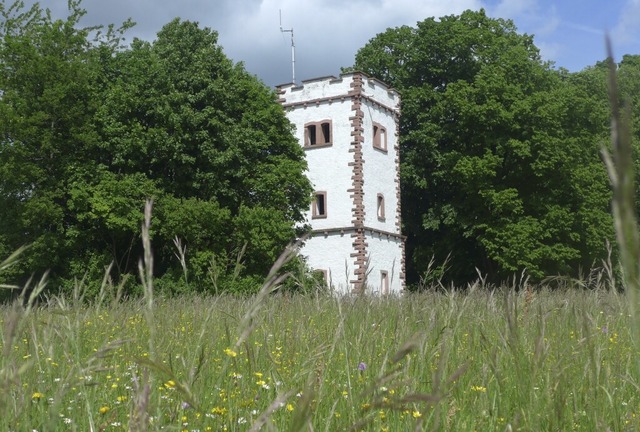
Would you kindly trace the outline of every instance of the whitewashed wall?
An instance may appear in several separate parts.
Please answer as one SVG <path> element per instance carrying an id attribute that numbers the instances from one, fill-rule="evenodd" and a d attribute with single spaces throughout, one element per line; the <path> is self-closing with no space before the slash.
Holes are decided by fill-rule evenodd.
<path id="1" fill-rule="evenodd" d="M 327 218 L 311 220 L 311 214 L 310 209 L 307 215 L 307 219 L 312 225 L 313 229 L 321 229 L 339 226 L 350 226 L 352 218 L 351 213 L 352 202 L 347 191 L 351 186 L 352 168 L 348 165 L 352 160 L 353 156 L 349 149 L 351 139 L 350 128 L 351 102 L 347 100 L 343 102 L 335 102 L 331 104 L 321 104 L 317 106 L 300 107 L 288 113 L 288 117 L 296 127 L 295 136 L 302 145 L 304 141 L 304 124 L 327 119 L 332 119 L 333 146 L 328 147 L 306 148 L 305 152 L 309 168 L 308 176 L 315 190 L 327 192 Z"/>
<path id="2" fill-rule="evenodd" d="M 353 260 L 349 255 L 352 250 L 352 241 L 351 234 L 330 233 L 326 236 L 320 236 L 311 238 L 307 240 L 301 254 L 305 256 L 310 267 L 319 270 L 326 270 L 328 273 L 328 281 L 336 292 L 343 293 L 348 293 L 352 288 L 348 282 L 354 278 L 354 264 Z"/>
<path id="3" fill-rule="evenodd" d="M 389 280 L 389 292 L 400 292 L 403 288 L 400 278 L 400 274 L 402 270 L 401 264 L 402 254 L 402 240 L 396 237 L 388 237 L 385 235 L 380 236 L 376 233 L 372 233 L 368 231 L 366 237 L 368 245 L 368 256 L 369 262 L 367 286 L 371 293 L 380 295 L 381 271 L 387 271 Z"/>
<path id="4" fill-rule="evenodd" d="M 337 292 L 348 293 L 352 288 L 348 282 L 354 280 L 355 259 L 352 234 L 354 230 L 353 213 L 354 202 L 348 191 L 353 187 L 353 171 L 354 153 L 349 151 L 353 140 L 351 118 L 354 114 L 352 108 L 353 100 L 348 94 L 352 89 L 353 75 L 343 75 L 340 80 L 332 77 L 306 81 L 300 86 L 287 85 L 280 88 L 280 96 L 290 120 L 296 127 L 295 136 L 304 146 L 304 124 L 326 120 L 332 120 L 332 146 L 306 147 L 305 151 L 309 169 L 308 176 L 316 191 L 327 191 L 327 218 L 311 219 L 311 208 L 307 214 L 307 220 L 314 231 L 314 236 L 307 240 L 301 252 L 312 268 L 327 271 L 330 282 Z M 404 287 L 401 279 L 403 242 L 399 235 L 397 187 L 396 120 L 394 111 L 399 105 L 399 96 L 377 80 L 364 78 L 363 95 L 374 99 L 390 109 L 384 109 L 366 98 L 362 98 L 363 122 L 363 183 L 365 216 L 364 222 L 367 247 L 366 255 L 369 261 L 367 287 L 374 293 L 380 293 L 380 271 L 387 271 L 390 292 L 398 292 Z M 373 122 L 383 125 L 387 132 L 387 151 L 383 152 L 373 147 Z M 385 221 L 379 221 L 377 215 L 377 193 L 382 193 L 385 200 Z M 397 235 L 381 234 L 380 231 Z"/>
<path id="5" fill-rule="evenodd" d="M 396 189 L 396 151 L 395 147 L 396 139 L 395 134 L 396 130 L 394 118 L 386 112 L 370 102 L 364 101 L 363 106 L 364 116 L 364 134 L 365 140 L 363 144 L 364 174 L 365 226 L 399 234 L 396 224 L 398 203 Z M 387 151 L 384 152 L 373 147 L 373 122 L 379 123 L 387 129 Z M 379 221 L 377 215 L 377 193 L 382 193 L 385 200 L 385 222 Z"/>

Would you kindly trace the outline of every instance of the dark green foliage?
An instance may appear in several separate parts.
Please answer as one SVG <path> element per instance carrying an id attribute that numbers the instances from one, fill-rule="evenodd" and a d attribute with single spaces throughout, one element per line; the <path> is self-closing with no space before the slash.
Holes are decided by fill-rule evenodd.
<path id="1" fill-rule="evenodd" d="M 637 156 L 640 139 L 640 126 L 638 126 L 640 118 L 640 55 L 624 55 L 622 59 L 617 65 L 617 84 L 618 92 L 617 96 L 619 105 L 625 109 L 629 109 L 632 121 L 629 126 L 632 139 L 632 145 L 634 153 L 635 172 L 637 177 L 640 170 L 640 160 Z M 602 112 L 606 112 L 608 127 L 609 123 L 608 87 L 607 83 L 609 70 L 608 62 L 602 61 L 593 66 L 571 76 L 571 82 L 581 90 L 585 96 L 590 98 L 592 110 L 591 111 L 590 120 L 595 122 L 602 119 Z M 640 190 L 636 187 L 636 202 L 640 202 Z M 597 120 L 595 113 L 599 114 Z"/>
<path id="2" fill-rule="evenodd" d="M 222 276 L 236 268 L 237 255 L 244 250 L 237 280 L 246 279 L 247 286 L 264 276 L 283 248 L 298 235 L 295 228 L 308 204 L 311 188 L 304 174 L 306 162 L 274 93 L 223 54 L 214 31 L 200 28 L 194 23 L 175 20 L 163 27 L 153 44 L 137 40 L 128 48 L 120 47 L 120 33 L 111 28 L 104 34 L 77 25 L 83 13 L 78 2 L 71 2 L 68 20 L 55 21 L 37 6 L 25 13 L 16 5 L 7 8 L 2 2 L 3 21 L 0 31 L 0 90 L 0 252 L 6 254 L 23 244 L 32 245 L 11 277 L 23 280 L 50 268 L 53 287 L 70 287 L 77 278 L 100 281 L 106 267 L 113 262 L 112 277 L 115 282 L 136 272 L 141 253 L 140 229 L 145 199 L 154 199 L 152 232 L 156 275 L 168 285 L 181 279 L 187 290 L 212 289 L 211 272 L 215 266 Z M 182 266 L 174 240 L 179 239 L 185 258 Z"/>
<path id="3" fill-rule="evenodd" d="M 97 97 L 92 83 L 98 73 L 88 38 L 89 30 L 75 28 L 83 13 L 72 3 L 71 14 L 67 21 L 54 21 L 36 6 L 25 12 L 14 6 L 7 8 L 3 2 L 1 7 L 2 21 L 0 28 L 0 88 L 3 92 L 0 104 L 0 206 L 2 213 L 0 220 L 0 236 L 4 241 L 5 249 L 14 249 L 23 244 L 32 244 L 17 271 L 26 277 L 31 272 L 41 273 L 49 268 L 55 271 L 65 267 L 75 251 L 67 243 L 66 231 L 73 222 L 73 216 L 66 210 L 71 172 L 79 160 L 86 159 L 85 152 L 96 144 L 96 136 L 91 125 L 91 113 L 95 111 Z"/>
<path id="4" fill-rule="evenodd" d="M 405 27 L 390 29 L 374 38 L 358 52 L 354 67 L 384 80 L 400 91 L 403 102 L 401 122 L 402 188 L 404 232 L 408 237 L 408 280 L 415 283 L 426 270 L 432 257 L 441 263 L 450 253 L 449 268 L 444 278 L 461 284 L 477 276 L 476 269 L 494 280 L 501 280 L 525 269 L 535 280 L 553 274 L 574 275 L 606 255 L 606 241 L 614 237 L 609 206 L 610 193 L 605 169 L 599 157 L 599 148 L 606 142 L 608 122 L 606 97 L 573 83 L 590 78 L 554 70 L 542 61 L 531 36 L 519 34 L 512 22 L 487 17 L 484 12 L 467 11 L 461 15 L 421 21 L 415 28 Z M 605 86 L 605 79 L 590 83 Z"/>
<path id="5" fill-rule="evenodd" d="M 105 99 L 97 114 L 101 145 L 102 163 L 111 171 L 126 175 L 143 173 L 161 193 L 156 196 L 157 238 L 162 246 L 155 249 L 157 268 L 163 272 L 175 266 L 173 240 L 176 236 L 184 242 L 193 280 L 206 284 L 208 270 L 214 257 L 231 264 L 246 243 L 246 252 L 243 256 L 244 274 L 263 276 L 288 242 L 295 238 L 293 223 L 302 221 L 302 210 L 308 203 L 311 188 L 303 174 L 306 164 L 302 150 L 291 134 L 289 124 L 273 93 L 245 71 L 241 65 L 233 65 L 217 44 L 217 34 L 209 29 L 199 29 L 195 23 L 174 20 L 162 29 L 154 43 L 135 41 L 130 50 L 118 54 L 114 60 Z"/>

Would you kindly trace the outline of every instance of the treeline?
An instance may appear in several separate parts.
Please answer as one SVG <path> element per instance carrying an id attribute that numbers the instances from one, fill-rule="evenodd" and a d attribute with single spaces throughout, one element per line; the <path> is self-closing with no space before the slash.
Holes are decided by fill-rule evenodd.
<path id="1" fill-rule="evenodd" d="M 574 74 L 542 61 L 532 36 L 518 33 L 512 21 L 488 18 L 483 10 L 419 22 L 415 27 L 396 27 L 376 36 L 357 53 L 353 68 L 380 78 L 398 90 L 402 95 L 401 142 L 402 215 L 407 243 L 408 281 L 415 285 L 427 274 L 444 282 L 462 284 L 478 277 L 478 273 L 498 282 L 523 272 L 537 282 L 549 275 L 577 276 L 600 264 L 608 256 L 607 245 L 615 243 L 610 203 L 612 196 L 601 152 L 610 143 L 610 111 L 607 94 L 608 61 L 603 61 Z M 625 55 L 617 66 L 620 92 L 634 120 L 640 116 L 640 56 Z M 637 146 L 640 122 L 634 121 L 633 140 Z"/>
<path id="2" fill-rule="evenodd" d="M 67 20 L 55 20 L 37 5 L 25 11 L 18 2 L 9 7 L 0 2 L 0 90 L 0 257 L 5 257 L 22 245 L 30 245 L 19 264 L 0 275 L 0 283 L 23 283 L 31 276 L 50 271 L 50 287 L 70 290 L 80 282 L 97 291 L 109 263 L 114 263 L 110 275 L 116 285 L 133 274 L 124 291 L 135 289 L 142 244 L 140 238 L 145 200 L 150 197 L 154 201 L 151 231 L 157 288 L 171 291 L 227 289 L 233 291 L 257 291 L 270 267 L 297 232 L 310 201 L 311 187 L 304 173 L 307 163 L 273 91 L 225 56 L 214 31 L 177 19 L 164 26 L 152 43 L 136 39 L 129 47 L 121 46 L 128 22 L 121 28 L 81 28 L 80 20 L 84 13 L 78 1 L 71 1 Z"/>
<path id="3" fill-rule="evenodd" d="M 137 40 L 125 47 L 123 37 L 128 27 L 82 28 L 80 0 L 70 1 L 68 18 L 57 21 L 37 5 L 29 9 L 0 3 L 0 258 L 28 243 L 29 247 L 19 264 L 0 274 L 0 283 L 22 283 L 49 270 L 52 289 L 71 289 L 80 282 L 97 289 L 108 265 L 115 285 L 136 274 L 141 251 L 141 226 L 145 198 L 154 199 L 152 237 L 156 286 L 167 291 L 215 290 L 254 291 L 286 244 L 297 236 L 311 197 L 304 155 L 272 90 L 225 56 L 214 31 L 177 19 L 166 25 L 152 42 Z M 401 140 L 403 231 L 407 238 L 408 283 L 415 287 L 426 273 L 459 285 L 477 277 L 478 271 L 497 282 L 524 270 L 537 280 L 547 275 L 575 275 L 607 257 L 607 242 L 614 239 L 610 207 L 611 193 L 599 150 L 609 141 L 609 111 L 606 93 L 606 61 L 574 74 L 543 62 L 531 36 L 519 34 L 512 22 L 488 18 L 483 11 L 459 15 L 421 21 L 416 27 L 399 27 L 379 34 L 357 53 L 354 67 L 393 85 L 402 95 Z M 640 94 L 640 56 L 625 56 L 619 65 L 619 83 L 636 119 Z M 126 289 L 136 288 L 135 276 L 130 278 Z"/>

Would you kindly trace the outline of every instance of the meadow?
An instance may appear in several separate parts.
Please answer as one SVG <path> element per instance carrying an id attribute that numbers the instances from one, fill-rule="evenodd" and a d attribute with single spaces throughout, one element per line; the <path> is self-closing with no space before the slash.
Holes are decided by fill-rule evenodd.
<path id="1" fill-rule="evenodd" d="M 53 297 L 41 305 L 6 305 L 2 307 L 0 431 L 57 431 L 175 430 L 180 431 L 312 430 L 323 431 L 350 430 L 398 431 L 402 430 L 529 431 L 556 430 L 640 430 L 638 350 L 633 347 L 627 297 L 601 283 L 592 289 L 549 290 L 523 286 L 485 287 L 480 281 L 463 292 L 449 289 L 387 298 L 362 296 L 346 297 L 268 293 L 265 289 L 255 297 L 213 296 L 186 296 L 168 299 L 119 300 L 108 293 L 90 304 L 77 295 L 70 298 Z"/>

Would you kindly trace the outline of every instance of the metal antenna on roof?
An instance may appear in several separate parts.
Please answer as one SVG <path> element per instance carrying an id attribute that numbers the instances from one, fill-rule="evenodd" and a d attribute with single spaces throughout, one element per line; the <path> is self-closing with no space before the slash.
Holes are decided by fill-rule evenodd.
<path id="1" fill-rule="evenodd" d="M 287 29 L 283 29 L 282 24 L 282 14 L 280 9 L 280 30 L 283 34 L 289 32 L 291 33 L 291 52 L 292 74 L 292 83 L 296 84 L 295 83 L 295 50 L 294 37 L 293 28 Z"/>

